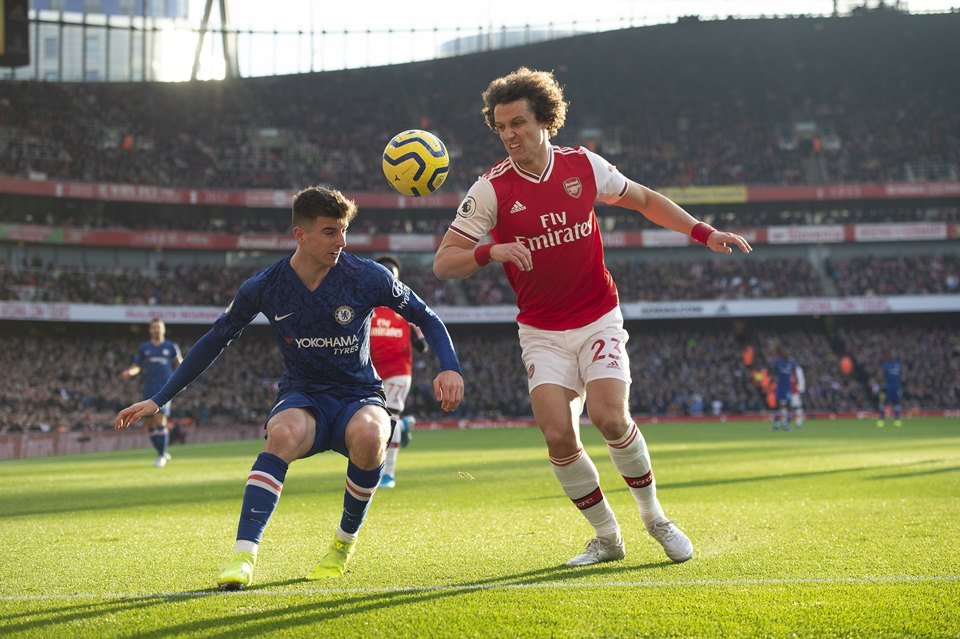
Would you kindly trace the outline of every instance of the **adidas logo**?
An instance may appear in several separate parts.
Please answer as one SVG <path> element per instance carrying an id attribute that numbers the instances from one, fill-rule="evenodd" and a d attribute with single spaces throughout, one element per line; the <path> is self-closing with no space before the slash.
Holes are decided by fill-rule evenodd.
<path id="1" fill-rule="evenodd" d="M 510 211 L 511 214 L 517 213 L 526 210 L 526 208 L 523 204 L 516 200 Z"/>

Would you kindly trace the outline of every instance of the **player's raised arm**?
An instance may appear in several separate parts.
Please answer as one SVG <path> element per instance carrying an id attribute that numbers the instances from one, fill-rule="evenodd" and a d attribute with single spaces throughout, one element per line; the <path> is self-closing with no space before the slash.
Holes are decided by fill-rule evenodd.
<path id="1" fill-rule="evenodd" d="M 614 204 L 637 211 L 658 225 L 690 236 L 696 241 L 719 253 L 730 254 L 734 245 L 744 253 L 752 253 L 752 247 L 742 236 L 718 230 L 709 225 L 699 221 L 674 202 L 660 193 L 634 182 L 630 181 L 626 192 L 622 198 Z"/>

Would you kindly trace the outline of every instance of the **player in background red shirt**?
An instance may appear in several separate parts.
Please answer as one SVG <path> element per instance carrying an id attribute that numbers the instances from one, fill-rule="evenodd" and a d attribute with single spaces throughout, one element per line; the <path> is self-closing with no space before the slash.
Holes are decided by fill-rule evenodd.
<path id="1" fill-rule="evenodd" d="M 391 309 L 377 306 L 372 317 L 370 335 L 371 357 L 374 367 L 383 381 L 387 407 L 396 423 L 386 454 L 384 473 L 379 484 L 379 488 L 393 488 L 396 484 L 396 462 L 400 446 L 406 446 L 415 420 L 414 416 L 403 416 L 405 402 L 412 383 L 412 351 L 414 347 L 420 353 L 425 353 L 429 348 L 420 329 L 411 324 Z M 392 272 L 395 279 L 399 279 L 400 263 L 396 257 L 388 255 L 375 260 Z"/>
<path id="2" fill-rule="evenodd" d="M 669 559 L 679 563 L 693 557 L 691 540 L 664 514 L 657 498 L 651 463 L 643 436 L 631 418 L 628 403 L 631 376 L 617 289 L 605 265 L 594 205 L 598 201 L 638 211 L 658 225 L 687 235 L 716 252 L 730 254 L 733 246 L 748 254 L 752 249 L 742 236 L 717 230 L 697 220 L 668 198 L 624 177 L 615 167 L 587 149 L 554 146 L 549 141 L 565 123 L 567 104 L 553 73 L 521 69 L 493 81 L 483 94 L 485 123 L 498 135 L 509 156 L 477 180 L 464 199 L 434 258 L 434 273 L 441 279 L 465 279 L 490 262 L 501 262 L 517 297 L 519 333 L 534 417 L 545 438 L 553 470 L 564 491 L 596 531 L 583 553 L 569 560 L 568 565 L 579 566 L 620 559 L 626 555 L 620 527 L 601 490 L 597 469 L 581 445 L 578 422 L 583 409 L 607 442 L 609 455 L 634 496 L 647 531 L 662 545 Z M 493 243 L 479 243 L 489 233 Z"/>

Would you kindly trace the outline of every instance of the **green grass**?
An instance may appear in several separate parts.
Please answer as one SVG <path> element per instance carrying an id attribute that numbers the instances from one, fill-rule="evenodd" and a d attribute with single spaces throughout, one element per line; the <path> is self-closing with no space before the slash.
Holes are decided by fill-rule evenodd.
<path id="1" fill-rule="evenodd" d="M 877 429 L 871 421 L 817 421 L 791 433 L 771 432 L 765 423 L 647 425 L 642 428 L 651 449 L 661 501 L 695 543 L 694 561 L 672 565 L 644 530 L 628 490 L 614 470 L 595 430 L 585 428 L 584 439 L 622 526 L 628 550 L 625 561 L 578 569 L 563 567 L 592 534 L 556 483 L 540 435 L 535 429 L 419 432 L 400 456 L 397 489 L 377 493 L 347 575 L 335 582 L 308 582 L 302 578 L 320 556 L 340 518 L 345 460 L 332 452 L 293 464 L 261 548 L 254 587 L 242 593 L 218 593 L 213 584 L 232 548 L 245 476 L 262 443 L 256 441 L 177 447 L 167 468 L 153 469 L 149 450 L 0 462 L 0 636 L 61 637 L 539 637 L 958 637 L 960 631 L 960 424 L 957 420 L 917 419 L 900 428 Z"/>

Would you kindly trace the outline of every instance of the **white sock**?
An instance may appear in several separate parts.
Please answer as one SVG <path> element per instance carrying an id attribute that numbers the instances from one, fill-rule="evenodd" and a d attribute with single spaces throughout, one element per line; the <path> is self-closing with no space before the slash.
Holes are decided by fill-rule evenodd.
<path id="1" fill-rule="evenodd" d="M 620 541 L 620 528 L 615 516 L 599 486 L 599 477 L 596 467 L 585 451 L 581 448 L 571 456 L 561 459 L 550 458 L 554 472 L 565 493 L 574 503 L 595 530 L 598 537 L 611 540 Z"/>
<path id="2" fill-rule="evenodd" d="M 396 463 L 400 445 L 402 426 L 398 421 L 395 427 L 385 455 L 385 459 L 384 474 L 395 478 Z"/>
<path id="3" fill-rule="evenodd" d="M 335 532 L 336 537 L 342 542 L 347 543 L 354 541 L 358 538 L 358 533 L 346 533 L 338 524 L 338 526 Z"/>
<path id="4" fill-rule="evenodd" d="M 656 496 L 656 484 L 644 438 L 635 424 L 631 424 L 624 436 L 614 441 L 607 441 L 609 456 L 629 487 L 630 491 L 638 505 L 643 522 L 648 528 L 655 523 L 666 518 L 661 506 Z"/>
<path id="5" fill-rule="evenodd" d="M 249 552 L 255 555 L 257 554 L 259 544 L 251 541 L 237 539 L 234 552 Z"/>

